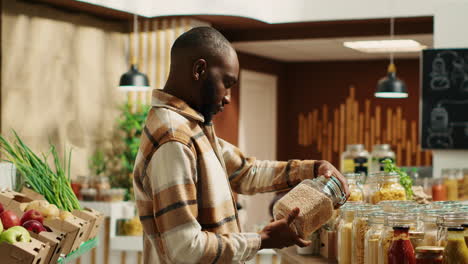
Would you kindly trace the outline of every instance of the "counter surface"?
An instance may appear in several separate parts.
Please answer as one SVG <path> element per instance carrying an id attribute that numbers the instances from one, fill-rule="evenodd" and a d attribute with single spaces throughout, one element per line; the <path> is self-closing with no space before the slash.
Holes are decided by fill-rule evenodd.
<path id="1" fill-rule="evenodd" d="M 295 245 L 291 247 L 285 248 L 280 250 L 276 250 L 276 251 L 281 257 L 282 264 L 327 264 L 329 263 L 336 264 L 337 262 L 333 260 L 329 260 L 321 257 L 319 256 L 301 255 L 297 254 Z"/>

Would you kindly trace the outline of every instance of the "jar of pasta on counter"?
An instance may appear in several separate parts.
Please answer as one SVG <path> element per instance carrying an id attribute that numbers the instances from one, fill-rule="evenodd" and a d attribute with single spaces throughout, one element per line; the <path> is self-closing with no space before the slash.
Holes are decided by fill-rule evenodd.
<path id="1" fill-rule="evenodd" d="M 362 174 L 354 173 L 346 173 L 343 175 L 347 178 L 350 193 L 350 197 L 348 199 L 349 202 L 363 202 L 364 200 L 364 194 L 363 190 L 361 186 L 361 179 L 363 176 Z"/>
<path id="2" fill-rule="evenodd" d="M 356 208 L 356 211 L 352 227 L 352 264 L 364 264 L 365 252 L 365 236 L 370 227 L 369 222 L 369 215 L 382 209 L 378 206 L 372 205 L 367 205 Z"/>
<path id="3" fill-rule="evenodd" d="M 376 204 L 381 201 L 390 200 L 406 200 L 406 193 L 404 187 L 400 184 L 399 179 L 399 175 L 396 173 L 383 172 L 377 173 L 374 177 L 378 177 L 378 189 L 372 194 L 371 199 L 372 204 Z"/>
<path id="4" fill-rule="evenodd" d="M 368 215 L 368 220 L 369 230 L 365 233 L 364 256 L 364 264 L 377 264 L 378 262 L 379 247 L 379 243 L 382 233 L 384 226 L 385 213 L 381 212 L 374 212 Z"/>
<path id="5" fill-rule="evenodd" d="M 349 207 L 341 209 L 341 219 L 338 228 L 337 250 L 338 249 L 337 255 L 337 259 L 339 264 L 351 264 L 352 238 L 352 228 L 356 210 L 359 206 L 357 207 Z"/>

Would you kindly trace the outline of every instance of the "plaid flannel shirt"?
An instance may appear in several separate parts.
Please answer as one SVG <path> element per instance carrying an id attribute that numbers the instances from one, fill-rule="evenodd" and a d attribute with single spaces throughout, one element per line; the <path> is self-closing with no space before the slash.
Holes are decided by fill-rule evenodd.
<path id="1" fill-rule="evenodd" d="M 141 139 L 141 143 L 134 167 L 134 189 L 138 211 L 144 232 L 144 263 L 241 263 L 254 257 L 260 247 L 261 239 L 257 233 L 241 233 L 233 191 L 243 194 L 250 194 L 288 189 L 299 183 L 303 178 L 312 178 L 314 173 L 313 161 L 292 160 L 288 162 L 262 161 L 245 157 L 237 148 L 216 136 L 212 125 L 204 125 L 203 116 L 179 99 L 160 90 L 153 90 L 152 108 L 149 112 Z"/>

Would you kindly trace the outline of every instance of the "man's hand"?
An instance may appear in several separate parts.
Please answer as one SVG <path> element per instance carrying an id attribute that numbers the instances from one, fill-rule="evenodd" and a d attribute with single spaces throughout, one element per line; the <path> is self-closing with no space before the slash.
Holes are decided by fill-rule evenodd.
<path id="1" fill-rule="evenodd" d="M 261 236 L 261 249 L 266 248 L 279 248 L 288 247 L 295 244 L 301 247 L 304 247 L 310 245 L 312 241 L 305 240 L 299 237 L 293 230 L 290 226 L 294 220 L 299 214 L 300 211 L 299 208 L 294 208 L 287 217 L 270 223 L 259 233 Z"/>
<path id="2" fill-rule="evenodd" d="M 329 178 L 333 176 L 338 179 L 341 183 L 344 189 L 346 195 L 346 199 L 348 199 L 350 194 L 348 184 L 346 178 L 331 164 L 327 161 L 323 160 L 319 160 L 314 163 L 314 168 L 315 176 L 317 177 L 322 175 L 327 178 Z"/>

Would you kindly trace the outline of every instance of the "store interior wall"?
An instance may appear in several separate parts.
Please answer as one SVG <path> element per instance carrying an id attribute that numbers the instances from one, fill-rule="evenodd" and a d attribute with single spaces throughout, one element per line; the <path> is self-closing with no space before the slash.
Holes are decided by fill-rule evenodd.
<path id="1" fill-rule="evenodd" d="M 398 107 L 402 107 L 402 116 L 407 122 L 407 137 L 410 138 L 410 123 L 414 122 L 417 127 L 419 116 L 419 59 L 400 59 L 395 61 L 397 68 L 397 76 L 406 83 L 409 93 L 409 97 L 405 99 L 382 99 L 374 97 L 376 86 L 379 79 L 385 77 L 389 60 L 316 62 L 292 63 L 285 64 L 286 70 L 280 90 L 283 94 L 279 104 L 278 129 L 278 159 L 285 160 L 294 158 L 303 159 L 328 159 L 338 166 L 339 162 L 339 156 L 342 151 L 333 151 L 332 155 L 323 155 L 324 150 L 318 151 L 315 143 L 309 146 L 302 146 L 298 144 L 298 115 L 301 113 L 305 114 L 317 109 L 319 113 L 319 118 L 322 119 L 324 105 L 327 105 L 328 115 L 328 121 L 333 119 L 334 109 L 339 109 L 340 105 L 345 103 L 350 93 L 350 87 L 355 87 L 355 96 L 360 112 L 364 112 L 365 100 L 369 98 L 371 105 L 371 115 L 375 115 L 375 106 L 381 107 L 381 122 L 382 132 L 387 126 L 386 109 L 394 110 Z M 381 135 L 379 143 L 389 143 Z M 406 160 L 401 158 L 401 165 L 416 165 L 414 164 L 405 164 Z M 411 163 L 415 163 L 416 157 L 414 153 L 411 158 Z M 430 161 L 425 163 L 423 156 L 421 164 L 431 165 Z M 391 146 L 396 153 L 396 142 Z M 406 159 L 406 154 L 403 149 L 402 154 Z M 371 152 L 371 147 L 367 146 L 368 151 Z M 333 138 L 333 142 L 339 139 Z"/>
<path id="2" fill-rule="evenodd" d="M 47 152 L 49 142 L 54 143 L 62 154 L 65 147 L 72 150 L 72 176 L 89 174 L 88 167 L 88 160 L 95 148 L 96 142 L 105 138 L 112 133 L 118 113 L 118 107 L 126 96 L 116 89 L 121 74 L 127 70 L 126 52 L 127 44 L 126 25 L 120 22 L 112 22 L 87 15 L 67 12 L 42 5 L 13 0 L 3 0 L 2 25 L 2 107 L 1 111 L 2 135 L 10 136 L 13 128 L 35 152 Z"/>

